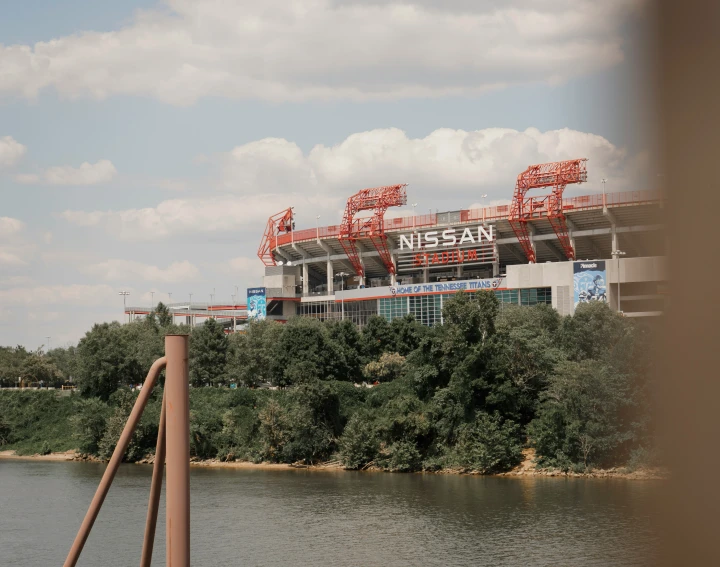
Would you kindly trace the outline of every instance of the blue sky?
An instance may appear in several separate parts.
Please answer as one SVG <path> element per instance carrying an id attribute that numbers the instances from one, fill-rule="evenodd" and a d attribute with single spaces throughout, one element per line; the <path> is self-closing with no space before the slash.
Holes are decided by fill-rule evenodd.
<path id="1" fill-rule="evenodd" d="M 572 190 L 582 194 L 599 190 L 599 178 L 608 177 L 608 191 L 650 188 L 652 109 L 646 103 L 652 81 L 646 69 L 643 0 L 610 0 L 605 3 L 563 0 L 492 2 L 409 0 L 367 2 L 318 0 L 225 3 L 219 0 L 105 3 L 77 0 L 10 4 L 0 24 L 0 343 L 38 347 L 50 336 L 53 345 L 76 342 L 93 322 L 120 319 L 122 304 L 116 291 L 130 289 L 130 303 L 148 304 L 151 290 L 162 300 L 188 297 L 207 301 L 214 287 L 217 300 L 228 300 L 235 287 L 258 285 L 263 269 L 255 254 L 267 215 L 292 204 L 296 207 L 299 227 L 338 222 L 346 197 L 369 184 L 408 182 L 411 200 L 423 208 L 450 209 L 474 205 L 485 192 L 490 202 L 510 199 L 516 173 L 536 161 L 589 156 L 589 184 Z"/>

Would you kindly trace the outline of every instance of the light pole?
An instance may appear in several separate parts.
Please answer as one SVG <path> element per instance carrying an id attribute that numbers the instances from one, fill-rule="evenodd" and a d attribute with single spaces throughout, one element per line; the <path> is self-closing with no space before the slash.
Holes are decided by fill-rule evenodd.
<path id="1" fill-rule="evenodd" d="M 171 302 L 172 296 L 172 292 L 168 292 L 169 302 Z"/>
<path id="2" fill-rule="evenodd" d="M 211 312 L 213 307 L 214 293 L 213 293 L 211 294 L 210 295 L 210 305 L 208 311 L 208 315 L 210 315 L 210 310 Z"/>
<path id="3" fill-rule="evenodd" d="M 626 255 L 626 252 L 618 250 L 612 251 L 612 254 L 617 260 L 617 275 L 616 273 L 617 281 L 617 309 L 618 313 L 621 313 L 621 307 L 620 284 L 620 256 Z"/>
<path id="4" fill-rule="evenodd" d="M 606 178 L 602 178 L 601 181 L 603 189 L 602 190 L 602 203 L 604 209 L 606 206 L 606 198 L 605 187 L 607 180 Z"/>
<path id="5" fill-rule="evenodd" d="M 51 351 L 50 350 L 50 341 L 51 337 L 49 336 L 46 337 L 47 341 L 47 352 Z"/>
<path id="6" fill-rule="evenodd" d="M 413 228 L 417 227 L 416 226 L 416 211 L 417 203 L 413 203 L 411 206 L 413 207 Z"/>
<path id="7" fill-rule="evenodd" d="M 124 291 L 119 292 L 119 295 L 123 296 L 124 313 L 125 311 L 126 313 L 126 297 L 130 295 L 130 292 L 126 291 L 122 290 Z M 130 322 L 130 318 L 129 317 L 128 322 Z"/>
<path id="8" fill-rule="evenodd" d="M 235 291 L 235 296 L 239 298 L 239 286 L 235 285 L 234 287 Z"/>
<path id="9" fill-rule="evenodd" d="M 154 291 L 151 291 L 151 311 L 155 310 L 154 309 Z"/>
<path id="10" fill-rule="evenodd" d="M 317 215 L 316 218 L 316 239 L 319 240 L 319 221 L 320 215 Z"/>

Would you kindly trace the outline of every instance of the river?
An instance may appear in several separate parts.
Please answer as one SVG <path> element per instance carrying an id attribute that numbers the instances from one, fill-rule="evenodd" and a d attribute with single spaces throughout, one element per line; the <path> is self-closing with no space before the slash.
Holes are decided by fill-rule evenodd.
<path id="1" fill-rule="evenodd" d="M 652 504 L 662 491 L 662 482 L 607 479 L 510 478 L 291 470 L 283 471 L 193 468 L 191 474 L 192 565 L 213 567 L 234 566 L 384 566 L 636 566 L 652 564 L 650 550 L 654 542 Z M 0 460 L 0 566 L 29 567 L 61 566 L 105 467 L 90 463 Z M 151 472 L 150 466 L 122 465 L 78 564 L 82 566 L 123 567 L 139 564 Z M 165 565 L 164 508 L 161 504 L 153 565 Z"/>

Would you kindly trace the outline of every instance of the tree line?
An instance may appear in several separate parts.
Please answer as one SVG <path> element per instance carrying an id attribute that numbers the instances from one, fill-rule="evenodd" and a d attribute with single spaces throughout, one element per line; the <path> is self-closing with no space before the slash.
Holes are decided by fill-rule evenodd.
<path id="1" fill-rule="evenodd" d="M 460 292 L 444 303 L 443 325 L 427 328 L 409 316 L 388 321 L 375 316 L 360 330 L 350 320 L 325 322 L 299 316 L 283 324 L 270 321 L 252 322 L 244 333 L 227 335 L 213 318 L 193 329 L 176 325 L 162 303 L 146 319 L 127 324 L 98 323 L 73 347 L 33 352 L 20 348 L 0 348 L 0 384 L 10 386 L 22 379 L 56 386 L 72 378 L 78 393 L 66 398 L 43 392 L 4 391 L 0 395 L 0 444 L 26 451 L 75 449 L 104 459 L 110 455 L 138 394 L 131 387 L 142 382 L 152 362 L 163 355 L 164 335 L 190 332 L 191 455 L 206 459 L 312 463 L 336 458 L 351 470 L 372 467 L 395 471 L 456 469 L 489 473 L 505 471 L 521 462 L 523 448 L 533 447 L 541 465 L 579 471 L 595 467 L 649 465 L 654 459 L 651 412 L 655 354 L 652 327 L 619 316 L 602 303 L 580 304 L 573 316 L 562 317 L 549 306 L 502 306 L 492 291 Z M 162 391 L 162 377 L 136 432 L 126 458 L 135 462 L 154 450 Z"/>

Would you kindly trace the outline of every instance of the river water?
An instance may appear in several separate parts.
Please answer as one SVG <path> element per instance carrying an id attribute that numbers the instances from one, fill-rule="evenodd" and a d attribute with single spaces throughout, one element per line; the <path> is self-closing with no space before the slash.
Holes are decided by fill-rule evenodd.
<path id="1" fill-rule="evenodd" d="M 652 564 L 652 504 L 662 489 L 662 482 L 599 479 L 529 478 L 497 478 L 439 475 L 193 468 L 191 474 L 191 549 L 193 566 L 368 566 L 636 566 Z M 0 565 L 26 567 L 61 566 L 104 470 L 104 465 L 68 462 L 0 461 Z M 78 564 L 83 566 L 124 567 L 139 564 L 151 473 L 150 466 L 122 465 Z M 153 565 L 165 565 L 164 506 L 162 502 Z"/>

